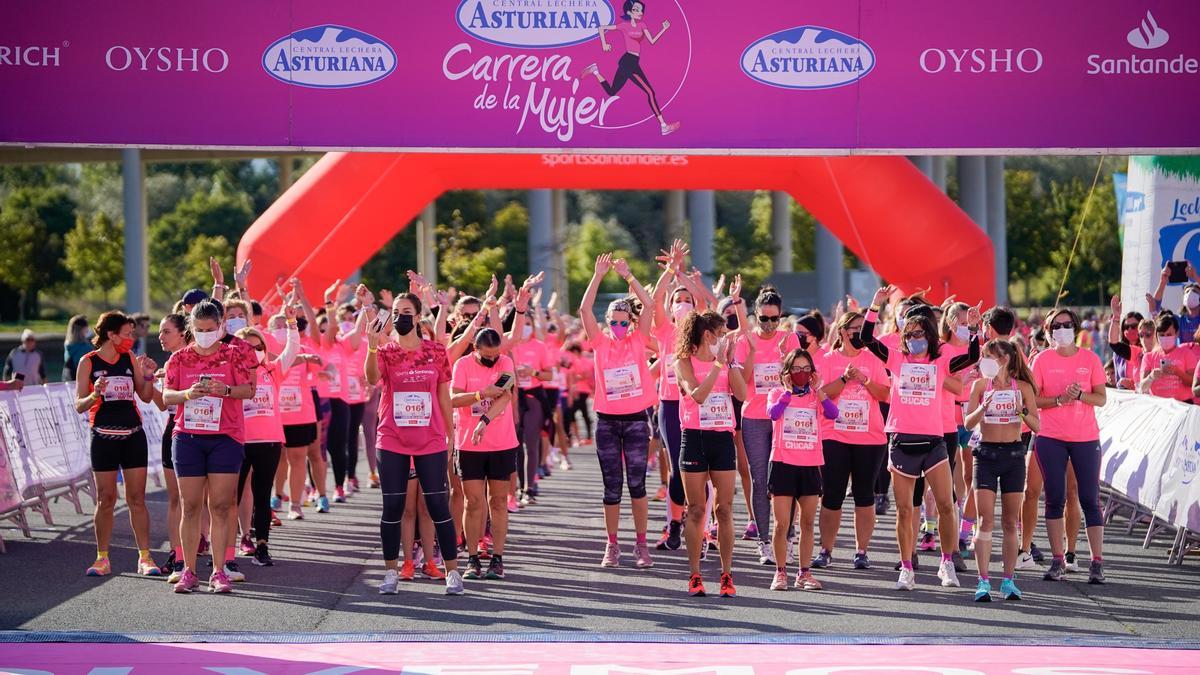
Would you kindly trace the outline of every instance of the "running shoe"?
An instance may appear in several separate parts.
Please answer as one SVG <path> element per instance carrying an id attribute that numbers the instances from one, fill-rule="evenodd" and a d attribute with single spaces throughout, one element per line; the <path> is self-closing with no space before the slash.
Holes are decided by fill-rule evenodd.
<path id="1" fill-rule="evenodd" d="M 598 71 L 598 64 L 593 63 L 584 68 L 579 77 L 582 78 L 589 75 L 595 75 Z"/>
<path id="2" fill-rule="evenodd" d="M 283 499 L 280 494 L 275 494 L 271 496 L 270 505 L 271 510 L 278 510 L 282 508 Z"/>
<path id="3" fill-rule="evenodd" d="M 811 567 L 820 569 L 828 567 L 832 561 L 831 551 L 827 549 L 822 548 L 817 555 L 812 558 L 810 565 Z"/>
<path id="4" fill-rule="evenodd" d="M 378 588 L 380 594 L 397 594 L 398 591 L 399 577 L 397 570 L 393 569 L 387 569 L 383 579 Z"/>
<path id="5" fill-rule="evenodd" d="M 1001 583 L 1000 590 L 1002 597 L 1006 600 L 1013 600 L 1018 601 L 1022 599 L 1022 593 L 1015 584 L 1014 580 L 1005 578 Z"/>
<path id="6" fill-rule="evenodd" d="M 85 575 L 95 577 L 107 576 L 111 574 L 111 561 L 107 558 L 97 558 L 93 564 L 93 565 L 86 569 Z"/>
<path id="7" fill-rule="evenodd" d="M 770 542 L 758 541 L 756 545 L 758 556 L 759 564 L 763 566 L 776 564 Z"/>
<path id="8" fill-rule="evenodd" d="M 784 591 L 788 590 L 788 576 L 786 570 L 777 568 L 777 569 L 772 582 L 770 586 L 770 590 L 779 591 Z"/>
<path id="9" fill-rule="evenodd" d="M 915 572 L 910 569 L 901 567 L 901 569 L 895 586 L 897 590 L 906 590 L 911 591 L 915 589 Z"/>
<path id="10" fill-rule="evenodd" d="M 502 560 L 502 556 L 497 555 L 491 558 L 485 577 L 490 580 L 502 580 L 506 577 Z"/>
<path id="11" fill-rule="evenodd" d="M 176 560 L 170 573 L 167 578 L 167 582 L 170 584 L 176 584 L 181 580 L 185 567 L 185 562 L 182 560 Z"/>
<path id="12" fill-rule="evenodd" d="M 528 492 L 522 493 L 522 495 L 518 503 L 519 507 L 526 507 L 531 505 L 536 504 L 536 499 Z"/>
<path id="13" fill-rule="evenodd" d="M 821 590 L 822 586 L 820 582 L 816 580 L 811 571 L 811 570 L 798 574 L 795 580 L 794 587 L 800 590 Z"/>
<path id="14" fill-rule="evenodd" d="M 176 593 L 190 593 L 197 589 L 200 585 L 200 581 L 193 571 L 189 568 L 185 568 L 180 574 L 180 578 L 174 585 L 172 590 Z"/>
<path id="15" fill-rule="evenodd" d="M 965 573 L 969 570 L 961 551 L 954 551 L 952 554 L 952 561 L 954 569 L 958 573 Z"/>
<path id="16" fill-rule="evenodd" d="M 1031 554 L 1031 553 L 1022 551 L 1019 554 L 1015 569 L 1022 570 L 1036 569 L 1038 567 L 1037 563 Z"/>
<path id="17" fill-rule="evenodd" d="M 544 465 L 539 465 L 536 470 L 538 478 L 546 478 L 548 475 L 546 469 Z"/>
<path id="18" fill-rule="evenodd" d="M 853 568 L 857 570 L 867 570 L 871 569 L 869 558 L 865 552 L 856 552 L 853 559 Z"/>
<path id="19" fill-rule="evenodd" d="M 481 554 L 490 554 L 493 548 L 493 538 L 491 534 L 486 534 L 485 532 L 479 543 Z"/>
<path id="20" fill-rule="evenodd" d="M 175 566 L 176 558 L 175 550 L 173 548 L 169 553 L 167 560 L 159 568 L 162 575 L 167 575 L 171 574 Z"/>
<path id="21" fill-rule="evenodd" d="M 369 483 L 370 487 L 375 489 L 380 488 L 380 482 L 378 476 L 375 472 L 371 472 L 369 476 Z"/>
<path id="22" fill-rule="evenodd" d="M 229 581 L 234 582 L 244 582 L 246 579 L 245 574 L 240 571 L 237 563 L 231 560 L 226 562 L 224 566 L 224 572 Z"/>
<path id="23" fill-rule="evenodd" d="M 288 517 L 289 520 L 300 520 L 304 519 L 303 511 L 299 505 L 293 505 L 289 507 Z"/>
<path id="24" fill-rule="evenodd" d="M 274 566 L 274 562 L 269 553 L 268 547 L 266 542 L 259 542 L 256 547 L 254 556 L 252 559 L 252 563 L 257 566 L 267 567 Z"/>
<path id="25" fill-rule="evenodd" d="M 966 551 L 973 551 L 974 549 L 973 536 L 969 540 L 960 538 L 958 544 L 959 542 L 958 550 L 959 552 Z"/>
<path id="26" fill-rule="evenodd" d="M 464 574 L 464 578 L 469 579 L 483 579 L 483 573 L 480 557 L 478 555 L 469 556 L 467 563 L 467 570 Z"/>
<path id="27" fill-rule="evenodd" d="M 412 581 L 414 578 L 415 567 L 412 559 L 410 558 L 403 561 L 398 574 L 399 581 Z"/>
<path id="28" fill-rule="evenodd" d="M 446 578 L 446 573 L 441 570 L 433 560 L 427 560 L 422 567 L 422 574 L 430 579 L 437 580 L 441 580 Z"/>
<path id="29" fill-rule="evenodd" d="M 608 568 L 614 568 L 619 567 L 621 553 L 619 545 L 610 542 L 606 544 L 601 566 Z"/>
<path id="30" fill-rule="evenodd" d="M 301 501 L 303 506 L 308 507 L 312 506 L 316 497 L 315 490 L 307 484 L 304 491 L 305 493 L 303 498 Z"/>
<path id="31" fill-rule="evenodd" d="M 916 550 L 923 551 L 932 551 L 938 548 L 938 543 L 933 533 L 927 532 L 923 534 Z"/>
<path id="32" fill-rule="evenodd" d="M 341 486 L 336 486 L 335 489 L 334 503 L 346 503 L 346 496 L 345 489 Z"/>
<path id="33" fill-rule="evenodd" d="M 507 508 L 510 514 L 514 514 L 520 512 L 520 506 L 518 501 L 515 495 L 510 494 L 508 498 Z"/>
<path id="34" fill-rule="evenodd" d="M 722 573 L 720 580 L 720 597 L 734 598 L 737 595 L 732 576 L 730 573 Z"/>
<path id="35" fill-rule="evenodd" d="M 445 577 L 445 593 L 448 595 L 460 595 L 464 594 L 465 590 L 462 577 L 457 570 L 451 570 Z"/>
<path id="36" fill-rule="evenodd" d="M 572 464 L 569 460 L 565 454 L 559 464 L 559 468 L 564 471 L 568 471 L 572 469 Z"/>
<path id="37" fill-rule="evenodd" d="M 204 556 L 210 554 L 209 547 L 209 542 L 206 536 L 202 534 L 200 537 L 199 542 L 197 553 L 198 556 Z"/>
<path id="38" fill-rule="evenodd" d="M 669 135 L 673 133 L 679 129 L 681 124 L 680 122 L 672 122 L 674 123 L 666 124 L 662 125 L 661 130 L 661 134 L 664 136 Z"/>
<path id="39" fill-rule="evenodd" d="M 699 558 L 702 562 L 707 560 L 710 546 L 710 541 L 706 536 L 702 540 L 700 547 L 700 554 Z"/>
<path id="40" fill-rule="evenodd" d="M 668 495 L 668 488 L 665 484 L 658 489 L 658 490 L 653 498 L 653 501 L 660 502 L 665 501 Z"/>
<path id="41" fill-rule="evenodd" d="M 270 517 L 271 525 L 273 527 L 280 527 L 282 524 L 282 522 L 277 515 L 276 511 L 272 509 Z"/>
<path id="42" fill-rule="evenodd" d="M 347 493 L 358 493 L 361 491 L 359 482 L 357 478 L 348 478 L 348 487 L 352 488 Z"/>
<path id="43" fill-rule="evenodd" d="M 758 530 L 755 522 L 751 521 L 747 525 L 742 536 L 742 540 L 757 540 L 759 536 Z"/>
<path id="44" fill-rule="evenodd" d="M 682 545 L 682 540 L 681 536 L 682 524 L 678 521 L 671 521 L 666 542 L 666 548 L 670 550 L 678 550 Z"/>
<path id="45" fill-rule="evenodd" d="M 330 513 L 330 502 L 327 496 L 322 495 L 317 498 L 317 513 Z"/>
<path id="46" fill-rule="evenodd" d="M 876 515 L 885 515 L 888 511 L 890 507 L 890 498 L 885 494 L 875 495 L 875 511 Z"/>
<path id="47" fill-rule="evenodd" d="M 690 596 L 697 597 L 704 597 L 706 594 L 701 575 L 699 573 L 695 573 L 690 576 L 688 584 L 688 592 Z"/>
<path id="48" fill-rule="evenodd" d="M 1065 568 L 1066 572 L 1071 573 L 1079 572 L 1080 568 L 1077 563 L 1076 554 L 1073 552 L 1067 552 L 1065 555 Z"/>
<path id="49" fill-rule="evenodd" d="M 211 575 L 209 583 L 209 592 L 214 593 L 226 594 L 232 592 L 232 584 L 225 570 L 217 570 Z"/>
<path id="50" fill-rule="evenodd" d="M 664 526 L 659 540 L 655 545 L 656 550 L 667 550 L 667 542 L 669 538 L 669 531 L 668 527 Z"/>
<path id="51" fill-rule="evenodd" d="M 650 555 L 649 545 L 644 542 L 635 543 L 634 549 L 635 561 L 635 567 L 642 569 L 650 568 L 654 566 L 654 562 Z"/>
<path id="52" fill-rule="evenodd" d="M 160 576 L 161 572 L 160 568 L 151 558 L 146 558 L 144 559 L 139 559 L 138 566 L 138 574 L 144 576 Z"/>
<path id="53" fill-rule="evenodd" d="M 1064 561 L 1057 559 L 1053 559 L 1050 566 L 1043 576 L 1044 581 L 1060 581 L 1066 572 Z"/>
<path id="54" fill-rule="evenodd" d="M 256 548 L 255 544 L 248 535 L 243 535 L 240 541 L 240 555 L 244 557 L 251 557 L 255 554 Z"/>
<path id="55" fill-rule="evenodd" d="M 1031 543 L 1030 549 L 1030 553 L 1034 561 L 1038 563 L 1043 563 L 1045 560 L 1045 555 L 1035 544 Z"/>
<path id="56" fill-rule="evenodd" d="M 943 587 L 960 587 L 960 583 L 958 579 L 953 561 L 944 560 L 940 563 L 937 575 L 940 580 Z"/>
<path id="57" fill-rule="evenodd" d="M 990 602 L 992 588 L 989 580 L 984 579 L 980 579 L 977 584 L 974 599 L 975 602 Z"/>
<path id="58" fill-rule="evenodd" d="M 1103 571 L 1103 563 L 1099 560 L 1092 560 L 1089 567 L 1088 578 L 1088 584 L 1102 585 L 1106 583 L 1106 580 Z"/>

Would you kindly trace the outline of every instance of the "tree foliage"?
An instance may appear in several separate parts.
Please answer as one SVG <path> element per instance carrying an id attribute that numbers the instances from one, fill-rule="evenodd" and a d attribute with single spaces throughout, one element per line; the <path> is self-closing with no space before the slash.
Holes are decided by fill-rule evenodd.
<path id="1" fill-rule="evenodd" d="M 113 220 L 105 212 L 98 212 L 90 220 L 81 214 L 77 218 L 75 227 L 66 235 L 64 264 L 74 277 L 74 283 L 82 293 L 97 293 L 107 302 L 123 281 L 124 273 L 124 236 L 122 224 Z"/>

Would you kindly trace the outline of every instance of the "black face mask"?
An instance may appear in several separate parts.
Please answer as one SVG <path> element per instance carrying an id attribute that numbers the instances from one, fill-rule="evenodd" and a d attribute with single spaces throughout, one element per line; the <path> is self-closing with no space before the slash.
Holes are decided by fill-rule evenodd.
<path id="1" fill-rule="evenodd" d="M 739 324 L 737 315 L 733 314 L 726 317 L 726 325 L 729 330 L 737 330 Z"/>
<path id="2" fill-rule="evenodd" d="M 807 351 L 809 344 L 809 337 L 806 335 L 798 335 L 798 339 L 800 348 Z"/>
<path id="3" fill-rule="evenodd" d="M 478 357 L 479 361 L 483 366 L 487 368 L 491 368 L 495 365 L 498 360 L 498 357 L 487 358 L 481 355 Z"/>
<path id="4" fill-rule="evenodd" d="M 400 314 L 395 316 L 393 321 L 393 325 L 399 335 L 404 336 L 412 332 L 414 325 L 414 316 L 410 314 Z"/>
<path id="5" fill-rule="evenodd" d="M 860 350 L 863 348 L 864 344 L 860 334 L 855 333 L 849 338 L 849 342 L 851 346 L 855 349 Z"/>

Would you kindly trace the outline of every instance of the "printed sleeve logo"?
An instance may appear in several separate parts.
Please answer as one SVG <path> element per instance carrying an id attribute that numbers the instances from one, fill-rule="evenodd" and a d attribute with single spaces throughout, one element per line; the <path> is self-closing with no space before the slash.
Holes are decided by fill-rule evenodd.
<path id="1" fill-rule="evenodd" d="M 1127 39 L 1128 43 L 1135 48 L 1144 49 L 1156 49 L 1165 45 L 1169 39 L 1169 33 L 1158 25 L 1149 10 L 1139 26 L 1128 32 Z"/>
<path id="2" fill-rule="evenodd" d="M 524 0 L 518 3 L 503 3 L 492 0 L 463 0 L 457 9 L 456 19 L 459 26 L 465 33 L 483 41 L 501 46 L 523 48 L 553 48 L 579 44 L 597 38 L 599 27 L 613 25 L 616 15 L 608 0 L 577 0 L 567 3 L 557 0 Z"/>
<path id="3" fill-rule="evenodd" d="M 349 88 L 377 82 L 395 71 L 397 64 L 396 52 L 385 42 L 374 36 L 347 27 L 335 25 L 321 25 L 297 31 L 274 42 L 264 52 L 262 64 L 265 71 L 273 77 L 288 84 L 316 88 Z"/>
<path id="4" fill-rule="evenodd" d="M 741 69 L 752 79 L 773 86 L 795 89 L 827 89 L 848 85 L 865 77 L 875 66 L 874 51 L 863 41 L 832 29 L 815 26 L 801 26 L 765 36 L 748 46 L 741 56 Z"/>

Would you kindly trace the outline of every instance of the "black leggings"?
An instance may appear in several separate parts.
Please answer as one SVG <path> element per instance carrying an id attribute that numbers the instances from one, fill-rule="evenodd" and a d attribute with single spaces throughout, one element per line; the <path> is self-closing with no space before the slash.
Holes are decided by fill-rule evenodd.
<path id="1" fill-rule="evenodd" d="M 380 524 L 380 532 L 384 561 L 399 560 L 401 545 L 401 523 L 405 508 L 411 466 L 415 468 L 428 512 L 435 525 L 437 543 L 444 560 L 453 561 L 457 554 L 456 529 L 450 512 L 447 474 L 448 464 L 448 453 L 443 451 L 432 454 L 415 456 L 380 450 L 378 458 L 378 467 L 382 493 L 383 509 Z"/>
<path id="2" fill-rule="evenodd" d="M 268 541 L 271 522 L 270 499 L 272 495 L 273 483 L 282 452 L 281 443 L 274 443 L 247 443 L 239 478 L 237 496 L 240 505 L 248 475 L 252 472 L 251 485 L 253 510 L 252 523 L 256 540 Z"/>
<path id="3" fill-rule="evenodd" d="M 824 465 L 821 472 L 823 484 L 822 508 L 840 511 L 844 501 L 848 484 L 852 486 L 854 504 L 857 508 L 874 506 L 875 485 L 880 465 L 885 462 L 887 445 L 867 445 L 851 444 L 828 439 L 823 441 Z"/>
<path id="4" fill-rule="evenodd" d="M 577 393 L 573 404 L 570 408 L 568 429 L 574 428 L 575 416 L 577 412 L 582 416 L 588 439 L 592 438 L 592 423 L 587 403 L 589 394 L 585 393 Z"/>
<path id="5" fill-rule="evenodd" d="M 346 478 L 357 480 L 356 472 L 359 450 L 359 434 L 363 425 L 366 402 L 348 404 L 349 418 L 349 424 L 346 445 Z"/>
<path id="6" fill-rule="evenodd" d="M 330 398 L 330 415 L 327 436 L 327 448 L 335 479 L 335 487 L 343 486 L 346 478 L 348 457 L 347 450 L 347 440 L 349 435 L 350 415 L 350 406 L 344 400 L 336 398 Z"/>
<path id="7" fill-rule="evenodd" d="M 876 475 L 874 491 L 876 495 L 886 495 L 890 494 L 891 482 L 891 474 L 886 455 Z M 889 415 L 890 409 L 890 404 L 880 401 L 879 405 L 883 419 L 886 421 Z"/>
<path id="8" fill-rule="evenodd" d="M 634 84 L 646 94 L 650 107 L 654 115 L 661 118 L 662 113 L 654 90 L 640 67 L 640 60 L 638 54 L 627 52 L 619 59 L 617 71 L 611 84 L 602 80 L 601 84 L 608 96 L 614 96 L 622 89 L 626 82 L 632 80 Z"/>
<path id="9" fill-rule="evenodd" d="M 544 406 L 543 392 L 539 389 L 524 390 L 519 393 L 519 411 L 518 429 L 521 439 L 517 470 L 520 490 L 528 490 L 533 486 L 538 466 L 540 462 Z"/>

